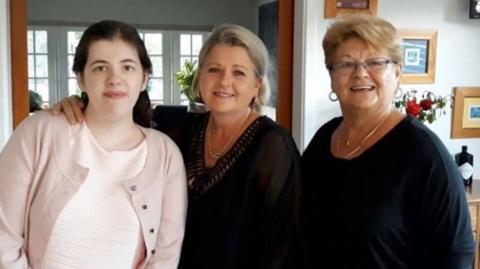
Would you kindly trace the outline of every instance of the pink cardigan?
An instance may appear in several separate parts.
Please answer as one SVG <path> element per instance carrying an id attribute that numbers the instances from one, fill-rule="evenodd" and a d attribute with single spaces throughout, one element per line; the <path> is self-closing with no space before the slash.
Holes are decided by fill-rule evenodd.
<path id="1" fill-rule="evenodd" d="M 18 127 L 0 155 L 0 268 L 16 269 L 37 268 L 41 267 L 51 231 L 59 214 L 65 205 L 81 186 L 88 173 L 88 169 L 74 162 L 70 153 L 76 150 L 70 147 L 81 125 L 70 126 L 63 117 L 55 117 L 45 112 L 38 112 L 28 118 Z M 184 163 L 177 146 L 165 135 L 153 129 L 141 128 L 146 137 L 148 153 L 144 169 L 137 177 L 124 182 L 125 190 L 130 194 L 133 206 L 140 221 L 147 255 L 145 261 L 140 268 L 177 268 L 183 239 L 187 204 L 187 190 Z"/>

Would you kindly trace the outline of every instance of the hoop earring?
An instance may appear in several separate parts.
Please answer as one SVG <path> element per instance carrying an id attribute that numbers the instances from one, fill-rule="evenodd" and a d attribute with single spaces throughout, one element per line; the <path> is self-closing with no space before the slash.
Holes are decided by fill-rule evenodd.
<path id="1" fill-rule="evenodd" d="M 394 92 L 394 98 L 397 100 L 401 99 L 403 96 L 403 89 L 401 87 L 397 87 Z"/>
<path id="2" fill-rule="evenodd" d="M 335 92 L 331 91 L 328 96 L 328 97 L 330 101 L 334 102 L 338 101 L 338 97 Z"/>

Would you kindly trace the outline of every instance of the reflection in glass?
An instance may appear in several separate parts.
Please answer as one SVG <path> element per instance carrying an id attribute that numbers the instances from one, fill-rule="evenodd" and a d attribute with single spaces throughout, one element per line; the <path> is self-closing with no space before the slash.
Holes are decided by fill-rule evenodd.
<path id="1" fill-rule="evenodd" d="M 33 47 L 34 41 L 33 42 L 34 38 L 34 34 L 32 30 L 28 30 L 30 31 L 27 31 L 27 41 L 28 53 L 34 53 L 34 45 Z"/>
<path id="2" fill-rule="evenodd" d="M 199 55 L 199 53 L 203 43 L 203 39 L 202 35 L 197 34 L 193 34 L 195 35 L 192 35 L 192 55 Z"/>
<path id="3" fill-rule="evenodd" d="M 35 79 L 28 79 L 28 90 L 30 90 L 35 91 Z"/>
<path id="4" fill-rule="evenodd" d="M 183 55 L 190 55 L 191 53 L 191 36 L 188 34 L 181 34 L 180 37 L 180 49 L 181 47 L 180 54 Z M 183 64 L 182 65 L 183 67 Z"/>
<path id="5" fill-rule="evenodd" d="M 83 33 L 82 31 L 68 31 L 67 35 L 68 37 L 67 43 L 68 45 L 68 49 L 67 47 L 68 54 L 74 54 L 75 52 L 76 47 Z"/>
<path id="6" fill-rule="evenodd" d="M 160 33 L 145 33 L 144 42 L 145 40 L 145 45 L 149 54 L 162 54 L 162 34 Z"/>
<path id="7" fill-rule="evenodd" d="M 48 102 L 49 98 L 49 94 L 48 79 L 36 79 L 36 87 L 35 91 L 39 93 L 42 97 L 42 99 L 44 102 Z"/>
<path id="8" fill-rule="evenodd" d="M 150 57 L 152 62 L 153 68 L 152 76 L 155 77 L 163 77 L 163 69 L 162 56 L 152 56 Z"/>
<path id="9" fill-rule="evenodd" d="M 28 55 L 28 77 L 31 78 L 35 77 L 34 68 L 35 64 L 34 59 L 34 55 Z"/>
<path id="10" fill-rule="evenodd" d="M 35 76 L 38 77 L 48 77 L 48 56 L 46 55 L 36 55 L 35 58 Z"/>
<path id="11" fill-rule="evenodd" d="M 75 74 L 72 70 L 73 65 L 74 55 L 68 55 L 68 67 L 67 65 L 68 73 L 68 77 L 70 78 L 74 78 L 75 76 Z"/>
<path id="12" fill-rule="evenodd" d="M 75 78 L 70 78 L 68 81 L 68 94 L 69 96 L 73 95 L 77 95 L 79 96 L 81 95 L 81 91 L 79 87 Z"/>
<path id="13" fill-rule="evenodd" d="M 35 31 L 35 53 L 47 53 L 47 32 L 45 31 Z"/>
<path id="14" fill-rule="evenodd" d="M 151 100 L 160 101 L 163 103 L 163 79 L 150 79 L 149 82 L 148 86 L 148 90 L 149 96 Z"/>

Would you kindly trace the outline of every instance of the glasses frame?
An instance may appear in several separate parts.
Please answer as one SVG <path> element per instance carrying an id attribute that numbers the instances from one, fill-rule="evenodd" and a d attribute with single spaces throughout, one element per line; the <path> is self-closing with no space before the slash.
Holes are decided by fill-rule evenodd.
<path id="1" fill-rule="evenodd" d="M 367 62 L 379 61 L 380 60 L 384 62 L 385 66 L 383 70 L 382 71 L 386 69 L 386 67 L 390 64 L 397 64 L 397 61 L 393 60 L 393 59 L 381 57 L 376 57 L 378 58 L 371 58 L 361 62 L 351 61 L 339 61 L 327 66 L 327 68 L 330 72 L 334 73 L 337 71 L 335 65 L 339 64 L 340 63 L 352 63 L 354 64 L 354 68 L 351 72 L 347 73 L 346 71 L 345 75 L 350 75 L 354 73 L 357 69 L 360 65 L 361 66 L 365 69 L 365 71 L 369 73 L 369 74 L 373 72 L 368 68 Z"/>

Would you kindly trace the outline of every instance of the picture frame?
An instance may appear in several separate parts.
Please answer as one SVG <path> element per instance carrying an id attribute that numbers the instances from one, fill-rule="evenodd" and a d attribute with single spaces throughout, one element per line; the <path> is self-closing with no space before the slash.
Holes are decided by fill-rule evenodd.
<path id="1" fill-rule="evenodd" d="M 402 43 L 404 51 L 404 60 L 401 81 L 402 84 L 426 84 L 435 82 L 436 56 L 438 31 L 427 29 L 398 29 L 398 33 L 402 39 Z"/>
<path id="2" fill-rule="evenodd" d="M 451 138 L 480 138 L 480 87 L 454 87 L 454 99 L 452 121 Z"/>
<path id="3" fill-rule="evenodd" d="M 340 14 L 363 13 L 368 13 L 372 15 L 377 15 L 377 8 L 378 0 L 325 0 L 325 18 L 334 18 Z"/>

